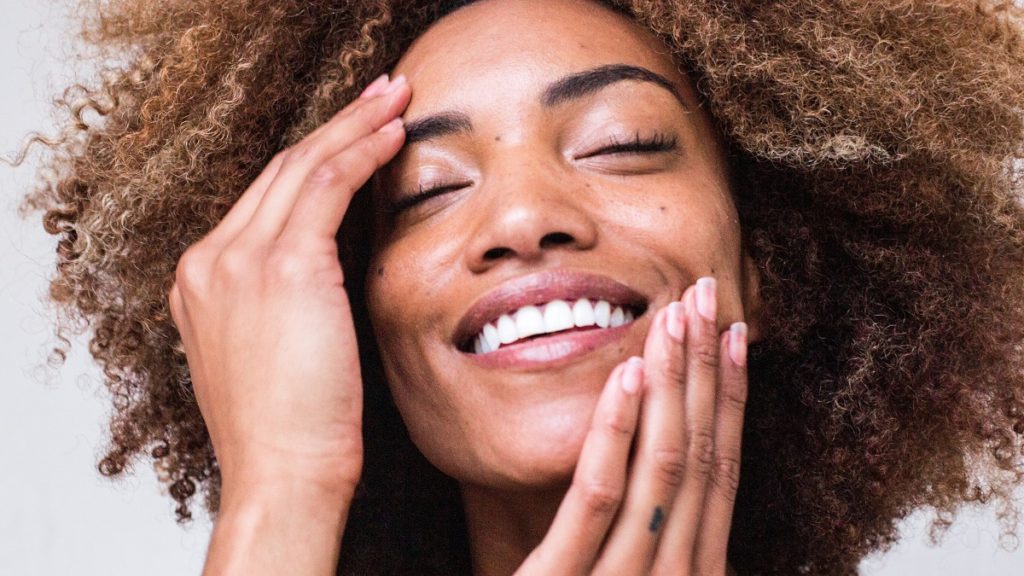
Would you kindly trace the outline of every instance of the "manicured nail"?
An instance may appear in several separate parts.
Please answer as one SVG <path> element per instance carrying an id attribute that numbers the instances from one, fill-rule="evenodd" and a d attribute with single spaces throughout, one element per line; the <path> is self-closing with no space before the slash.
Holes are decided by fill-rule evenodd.
<path id="1" fill-rule="evenodd" d="M 702 277 L 696 281 L 696 307 L 699 314 L 707 320 L 714 322 L 716 319 L 716 283 L 714 278 L 710 277 Z"/>
<path id="2" fill-rule="evenodd" d="M 406 83 L 406 78 L 404 74 L 400 74 L 400 75 L 393 79 L 383 92 L 384 95 L 393 94 L 395 91 Z"/>
<path id="3" fill-rule="evenodd" d="M 394 132 L 399 130 L 404 127 L 404 123 L 402 117 L 396 117 L 386 124 L 382 126 L 379 130 L 381 132 Z"/>
<path id="4" fill-rule="evenodd" d="M 639 390 L 641 385 L 643 372 L 643 360 L 636 356 L 628 358 L 625 370 L 622 375 L 622 389 L 628 394 L 636 394 Z"/>
<path id="5" fill-rule="evenodd" d="M 730 332 L 728 349 L 729 355 L 733 363 L 737 366 L 745 366 L 747 358 L 747 342 L 748 326 L 743 322 L 735 322 L 730 327 Z"/>
<path id="6" fill-rule="evenodd" d="M 682 302 L 675 301 L 668 305 L 668 312 L 666 322 L 667 330 L 670 336 L 678 342 L 683 342 L 684 337 L 685 315 L 684 307 Z"/>
<path id="7" fill-rule="evenodd" d="M 387 73 L 380 76 L 367 86 L 360 95 L 360 98 L 368 98 L 374 96 L 379 93 L 382 88 L 390 81 Z"/>

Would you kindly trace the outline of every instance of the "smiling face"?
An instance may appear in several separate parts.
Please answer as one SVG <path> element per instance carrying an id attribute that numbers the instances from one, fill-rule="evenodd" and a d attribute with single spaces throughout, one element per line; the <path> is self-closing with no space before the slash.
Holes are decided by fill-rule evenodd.
<path id="1" fill-rule="evenodd" d="M 367 285 L 368 305 L 392 394 L 416 445 L 433 464 L 462 482 L 504 488 L 549 487 L 563 483 L 571 474 L 601 388 L 615 363 L 641 353 L 653 312 L 679 297 L 700 275 L 718 278 L 719 327 L 744 319 L 753 289 L 741 251 L 739 225 L 727 183 L 725 162 L 718 138 L 688 79 L 681 75 L 659 39 L 626 18 L 598 4 L 584 1 L 485 0 L 455 11 L 428 30 L 409 49 L 391 75 L 406 74 L 413 94 L 406 112 L 407 143 L 401 154 L 378 174 L 374 192 L 381 216 Z"/>

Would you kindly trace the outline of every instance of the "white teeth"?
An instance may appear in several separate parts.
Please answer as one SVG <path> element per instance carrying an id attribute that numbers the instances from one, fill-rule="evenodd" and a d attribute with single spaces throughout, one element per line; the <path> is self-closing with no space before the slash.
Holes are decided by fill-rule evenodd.
<path id="1" fill-rule="evenodd" d="M 573 320 L 576 327 L 582 327 L 593 326 L 595 323 L 594 311 L 592 305 L 586 298 L 581 298 L 572 307 Z"/>
<path id="2" fill-rule="evenodd" d="M 541 334 L 545 332 L 543 315 L 537 307 L 533 306 L 524 306 L 515 313 L 515 322 L 519 339 L 526 338 L 537 334 Z"/>
<path id="3" fill-rule="evenodd" d="M 622 308 L 617 306 L 613 310 L 610 317 L 609 322 L 609 327 L 617 327 L 623 325 L 625 322 L 624 316 L 624 312 Z"/>
<path id="4" fill-rule="evenodd" d="M 496 322 L 485 324 L 481 331 L 473 341 L 473 349 L 476 354 L 485 354 L 497 350 L 503 346 L 535 335 L 559 332 L 576 327 L 587 327 L 596 325 L 601 328 L 615 327 L 630 323 L 634 320 L 634 315 L 631 311 L 620 306 L 612 307 L 608 301 L 600 300 L 593 303 L 585 297 L 571 303 L 561 300 L 554 300 L 542 306 L 527 305 L 511 313 L 500 316 Z"/>
<path id="5" fill-rule="evenodd" d="M 543 318 L 544 324 L 544 332 L 549 333 L 561 331 L 575 327 L 572 310 L 567 302 L 561 300 L 554 300 L 545 306 Z"/>
<path id="6" fill-rule="evenodd" d="M 482 334 L 487 351 L 497 350 L 501 343 L 497 329 L 493 324 L 489 323 L 484 326 Z"/>
<path id="7" fill-rule="evenodd" d="M 503 344 L 508 344 L 515 341 L 519 338 L 517 331 L 516 324 L 509 315 L 502 315 L 498 321 L 497 329 L 500 343 Z"/>
<path id="8" fill-rule="evenodd" d="M 609 327 L 611 309 L 610 304 L 606 301 L 602 300 L 597 302 L 594 308 L 595 323 L 601 328 L 605 328 Z"/>

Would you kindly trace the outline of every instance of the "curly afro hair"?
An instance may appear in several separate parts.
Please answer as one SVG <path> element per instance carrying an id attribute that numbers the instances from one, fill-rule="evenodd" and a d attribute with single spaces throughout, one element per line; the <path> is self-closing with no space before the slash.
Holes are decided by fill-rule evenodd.
<path id="1" fill-rule="evenodd" d="M 1014 535 L 1019 518 L 1011 494 L 1024 475 L 1024 208 L 1024 11 L 1009 1 L 983 0 L 729 0 L 620 0 L 608 3 L 660 36 L 697 87 L 726 141 L 744 242 L 760 268 L 766 339 L 752 347 L 741 481 L 729 550 L 730 562 L 743 574 L 855 574 L 860 558 L 894 543 L 897 522 L 919 507 L 931 508 L 936 540 L 963 503 L 996 501 L 1005 535 Z M 113 403 L 109 445 L 98 467 L 103 474 L 116 477 L 141 458 L 151 459 L 186 522 L 197 488 L 214 514 L 219 502 L 218 466 L 192 392 L 185 358 L 166 300 L 179 255 L 214 226 L 276 151 L 297 141 L 358 94 L 361 87 L 392 66 L 413 39 L 454 6 L 411 0 L 93 0 L 85 15 L 84 37 L 103 64 L 94 84 L 70 87 L 56 103 L 64 118 L 60 137 L 43 138 L 44 170 L 22 204 L 23 213 L 42 212 L 46 231 L 58 237 L 56 270 L 48 292 L 57 312 L 55 359 L 65 357 L 72 335 L 91 329 L 90 352 L 102 367 Z M 414 449 L 388 395 L 367 323 L 360 281 L 350 287 L 364 350 L 366 467 L 345 537 L 339 574 L 446 574 L 469 571 L 466 535 L 457 488 Z M 362 279 L 367 233 L 347 219 L 338 235 L 347 277 Z"/>

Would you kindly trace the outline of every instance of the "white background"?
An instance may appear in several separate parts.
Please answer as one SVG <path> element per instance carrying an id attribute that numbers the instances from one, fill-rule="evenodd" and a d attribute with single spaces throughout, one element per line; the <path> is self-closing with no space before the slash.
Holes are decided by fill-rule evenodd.
<path id="1" fill-rule="evenodd" d="M 0 164 L 0 426 L 0 575 L 179 575 L 200 573 L 211 526 L 197 499 L 196 519 L 187 529 L 175 524 L 172 501 L 161 490 L 150 467 L 143 462 L 128 478 L 113 482 L 100 476 L 95 467 L 105 440 L 108 401 L 98 370 L 85 349 L 86 338 L 75 341 L 71 357 L 59 373 L 42 367 L 54 340 L 45 301 L 46 280 L 53 270 L 54 239 L 43 232 L 38 216 L 21 222 L 14 210 L 32 175 L 32 165 L 15 170 Z M 79 70 L 68 56 L 66 11 L 47 2 L 0 0 L 0 155 L 11 156 L 31 129 L 53 133 L 49 102 Z M 1024 547 L 1009 552 L 998 548 L 998 528 L 990 509 L 962 513 L 939 549 L 926 546 L 925 514 L 917 514 L 902 525 L 900 544 L 887 554 L 868 558 L 861 567 L 863 576 L 971 575 L 1007 576 L 1024 574 Z"/>

